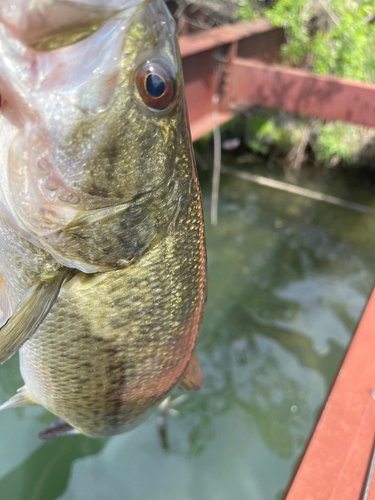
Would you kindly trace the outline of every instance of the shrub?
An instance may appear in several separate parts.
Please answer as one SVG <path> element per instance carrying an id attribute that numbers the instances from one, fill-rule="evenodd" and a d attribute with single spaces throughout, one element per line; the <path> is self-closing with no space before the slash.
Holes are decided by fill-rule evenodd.
<path id="1" fill-rule="evenodd" d="M 360 81 L 375 82 L 375 31 L 374 0 L 276 0 L 270 8 L 264 8 L 263 13 L 273 25 L 284 28 L 288 43 L 282 49 L 283 60 L 293 66 L 304 67 L 316 73 L 327 74 Z M 358 149 L 366 146 L 364 140 L 372 140 L 374 135 L 364 129 L 342 123 L 320 123 L 317 129 L 316 146 L 315 150 L 318 159 L 332 165 L 341 161 L 350 165 L 358 155 Z M 260 3 L 255 0 L 238 0 L 239 14 L 242 19 L 252 19 L 257 16 L 261 6 L 267 6 L 264 1 Z"/>

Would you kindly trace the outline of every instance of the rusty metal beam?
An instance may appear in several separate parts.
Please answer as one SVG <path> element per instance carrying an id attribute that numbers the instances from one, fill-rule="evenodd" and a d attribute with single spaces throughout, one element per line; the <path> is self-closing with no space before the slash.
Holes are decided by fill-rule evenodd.
<path id="1" fill-rule="evenodd" d="M 213 98 L 219 87 L 220 101 L 218 109 L 217 122 L 221 124 L 229 120 L 241 109 L 256 105 L 282 109 L 328 120 L 339 120 L 375 128 L 375 85 L 366 84 L 328 76 L 315 75 L 306 71 L 296 70 L 274 65 L 278 60 L 281 46 L 285 41 L 283 30 L 272 27 L 265 19 L 253 22 L 243 23 L 213 29 L 202 33 L 180 37 L 180 44 L 185 80 L 186 93 L 193 137 L 194 141 L 214 127 L 213 116 L 214 107 Z M 216 61 L 218 57 L 226 61 L 221 86 L 217 84 L 219 77 L 216 70 Z"/>
<path id="2" fill-rule="evenodd" d="M 217 112 L 216 122 L 220 125 L 230 120 L 236 114 L 230 109 L 229 94 L 232 60 L 239 54 L 269 62 L 277 62 L 281 45 L 286 41 L 282 29 L 272 27 L 266 20 L 260 20 L 215 28 L 199 34 L 180 37 L 180 47 L 183 63 L 186 95 L 193 140 L 196 140 L 213 129 L 214 95 L 219 90 L 221 98 Z M 225 61 L 224 75 L 218 75 L 217 70 L 217 58 Z"/>
<path id="3" fill-rule="evenodd" d="M 217 47 L 230 44 L 267 33 L 272 32 L 275 37 L 281 37 L 284 42 L 285 38 L 281 29 L 272 27 L 268 21 L 262 20 L 239 23 L 211 29 L 200 33 L 180 37 L 180 50 L 183 58 L 199 53 L 213 49 Z"/>
<path id="4" fill-rule="evenodd" d="M 273 66 L 256 61 L 236 58 L 233 61 L 231 77 L 231 103 L 234 108 L 248 107 L 252 105 L 260 105 L 289 111 L 329 120 L 339 120 L 375 128 L 375 85 L 351 81 L 328 76 L 315 75 L 305 71 Z"/>

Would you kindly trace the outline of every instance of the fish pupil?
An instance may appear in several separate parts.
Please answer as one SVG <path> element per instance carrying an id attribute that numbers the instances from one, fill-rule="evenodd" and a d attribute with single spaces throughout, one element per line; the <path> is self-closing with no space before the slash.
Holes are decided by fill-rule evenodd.
<path id="1" fill-rule="evenodd" d="M 165 94 L 166 90 L 166 84 L 164 80 L 159 75 L 155 74 L 150 74 L 147 76 L 146 83 L 146 90 L 150 97 L 155 98 L 159 98 L 163 96 Z"/>

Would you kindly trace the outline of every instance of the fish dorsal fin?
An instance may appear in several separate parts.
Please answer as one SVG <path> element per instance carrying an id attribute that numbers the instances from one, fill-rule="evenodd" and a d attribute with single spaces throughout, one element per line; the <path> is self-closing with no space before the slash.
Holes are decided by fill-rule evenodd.
<path id="1" fill-rule="evenodd" d="M 64 281 L 72 271 L 66 268 L 62 268 L 59 273 L 51 278 L 38 281 L 28 290 L 13 314 L 0 330 L 0 365 L 8 359 L 34 334 L 48 313 L 58 297 L 61 287 Z"/>
<path id="2" fill-rule="evenodd" d="M 24 386 L 17 390 L 17 394 L 10 398 L 7 402 L 0 406 L 0 411 L 3 410 L 17 407 L 21 407 L 39 405 L 39 404 L 34 398 L 31 394 L 26 386 Z"/>
<path id="3" fill-rule="evenodd" d="M 198 355 L 194 352 L 188 364 L 182 379 L 178 387 L 179 389 L 189 391 L 195 391 L 201 389 L 203 385 L 203 381 L 204 377 L 202 368 L 199 361 Z"/>
<path id="4" fill-rule="evenodd" d="M 0 276 L 0 327 L 5 324 L 7 320 L 11 317 L 12 313 L 11 303 L 5 283 L 1 275 Z"/>
<path id="5" fill-rule="evenodd" d="M 39 434 L 39 438 L 45 440 L 51 439 L 56 437 L 60 437 L 70 435 L 79 434 L 79 431 L 63 420 L 60 419 L 53 422 L 49 427 Z"/>

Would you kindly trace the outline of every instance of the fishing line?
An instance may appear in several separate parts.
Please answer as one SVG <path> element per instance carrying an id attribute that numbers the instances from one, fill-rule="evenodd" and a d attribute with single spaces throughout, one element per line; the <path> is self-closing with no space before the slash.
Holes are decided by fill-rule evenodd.
<path id="1" fill-rule="evenodd" d="M 227 58 L 223 52 L 224 48 L 219 46 L 215 51 L 214 57 L 216 81 L 216 91 L 212 99 L 213 103 L 213 114 L 212 118 L 213 124 L 214 154 L 214 165 L 212 185 L 211 210 L 211 225 L 216 226 L 218 222 L 218 205 L 220 181 L 221 165 L 221 136 L 219 120 L 219 108 L 222 82 Z"/>

